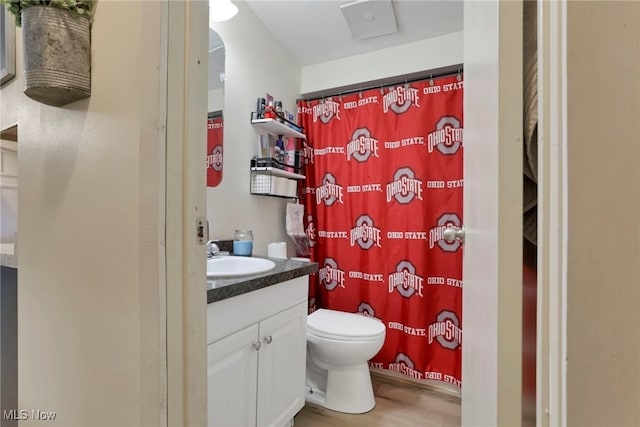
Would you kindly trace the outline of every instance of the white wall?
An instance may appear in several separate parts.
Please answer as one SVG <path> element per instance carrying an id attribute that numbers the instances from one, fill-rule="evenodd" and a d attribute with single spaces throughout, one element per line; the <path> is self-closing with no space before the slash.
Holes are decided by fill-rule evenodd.
<path id="1" fill-rule="evenodd" d="M 300 91 L 300 68 L 288 55 L 280 44 L 244 2 L 237 2 L 239 13 L 230 21 L 219 23 L 213 28 L 220 36 L 225 46 L 226 55 L 225 59 L 224 148 L 224 161 L 223 178 L 219 187 L 207 189 L 207 214 L 210 224 L 210 236 L 225 239 L 231 239 L 235 229 L 248 228 L 254 231 L 254 254 L 266 256 L 268 243 L 272 241 L 287 241 L 290 256 L 295 255 L 292 241 L 285 233 L 285 210 L 288 199 L 249 195 L 249 175 L 250 159 L 256 152 L 258 134 L 250 124 L 250 113 L 255 110 L 257 97 L 264 97 L 267 92 L 283 102 L 285 109 L 294 111 Z"/>
<path id="2" fill-rule="evenodd" d="M 567 44 L 568 208 L 566 341 L 567 425 L 620 426 L 640 425 L 640 224 L 640 73 L 640 3 L 636 2 L 567 2 Z"/>
<path id="3" fill-rule="evenodd" d="M 444 68 L 463 63 L 463 31 L 418 41 L 350 57 L 307 66 L 302 68 L 302 78 L 301 93 L 304 94 L 397 76 Z"/>
<path id="4" fill-rule="evenodd" d="M 221 88 L 208 91 L 208 112 L 212 112 L 216 111 L 223 110 L 224 102 L 224 88 Z"/>
<path id="5" fill-rule="evenodd" d="M 167 396 L 159 380 L 165 373 L 163 340 L 157 275 L 160 250 L 158 227 L 158 155 L 162 128 L 159 122 L 160 93 L 167 88 L 160 85 L 161 2 L 105 1 L 98 2 L 92 30 L 92 93 L 90 98 L 59 108 L 42 105 L 22 95 L 18 96 L 19 158 L 20 180 L 19 203 L 19 284 L 18 301 L 19 403 L 21 409 L 55 411 L 57 419 L 45 423 L 52 426 L 133 425 L 160 425 Z"/>

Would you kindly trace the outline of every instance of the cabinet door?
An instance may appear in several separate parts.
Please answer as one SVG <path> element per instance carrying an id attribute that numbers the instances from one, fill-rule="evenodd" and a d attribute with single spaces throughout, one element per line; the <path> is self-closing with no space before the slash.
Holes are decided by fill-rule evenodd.
<path id="1" fill-rule="evenodd" d="M 258 352 L 254 346 L 258 337 L 258 325 L 256 324 L 217 341 L 208 346 L 208 362 L 207 366 L 208 384 L 208 426 L 250 426 L 255 425 L 256 415 L 257 374 Z"/>
<path id="2" fill-rule="evenodd" d="M 258 357 L 258 401 L 257 426 L 282 426 L 288 423 L 299 410 L 304 406 L 305 392 L 306 336 L 307 302 L 303 302 L 260 322 L 260 337 L 262 344 Z"/>

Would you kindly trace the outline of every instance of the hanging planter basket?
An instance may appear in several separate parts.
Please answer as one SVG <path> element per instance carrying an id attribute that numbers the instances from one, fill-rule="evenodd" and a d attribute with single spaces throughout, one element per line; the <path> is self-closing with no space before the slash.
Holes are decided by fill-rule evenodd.
<path id="1" fill-rule="evenodd" d="M 90 56 L 91 52 L 90 39 L 90 20 L 87 16 L 73 15 L 64 10 L 46 6 L 25 7 L 21 12 L 23 43 L 25 94 L 32 99 L 51 106 L 60 106 L 89 97 L 91 93 Z"/>

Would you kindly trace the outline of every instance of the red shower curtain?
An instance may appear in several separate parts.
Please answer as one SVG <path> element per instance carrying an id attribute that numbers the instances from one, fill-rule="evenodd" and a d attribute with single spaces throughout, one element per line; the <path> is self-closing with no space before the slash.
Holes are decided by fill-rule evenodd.
<path id="1" fill-rule="evenodd" d="M 463 82 L 461 76 L 453 76 L 329 98 L 298 103 L 299 120 L 307 136 L 302 148 L 306 178 L 302 191 L 302 200 L 305 206 L 305 226 L 312 245 L 311 259 L 319 263 L 320 271 L 310 281 L 310 310 L 325 308 L 357 313 L 377 319 L 385 324 L 387 333 L 383 348 L 370 362 L 371 367 L 396 371 L 415 379 L 434 379 L 461 386 L 462 313 L 462 249 L 460 241 L 448 242 L 442 238 L 446 226 L 459 227 L 462 223 L 463 167 Z"/>

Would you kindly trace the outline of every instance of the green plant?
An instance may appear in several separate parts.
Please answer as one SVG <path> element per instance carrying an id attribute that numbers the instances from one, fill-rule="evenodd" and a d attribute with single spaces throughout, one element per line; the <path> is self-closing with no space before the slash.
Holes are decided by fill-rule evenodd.
<path id="1" fill-rule="evenodd" d="M 94 4 L 94 0 L 0 0 L 0 4 L 4 4 L 7 6 L 7 10 L 15 15 L 16 24 L 19 28 L 21 25 L 21 10 L 33 6 L 47 6 L 66 10 L 73 15 L 83 15 L 92 18 L 92 11 Z"/>

